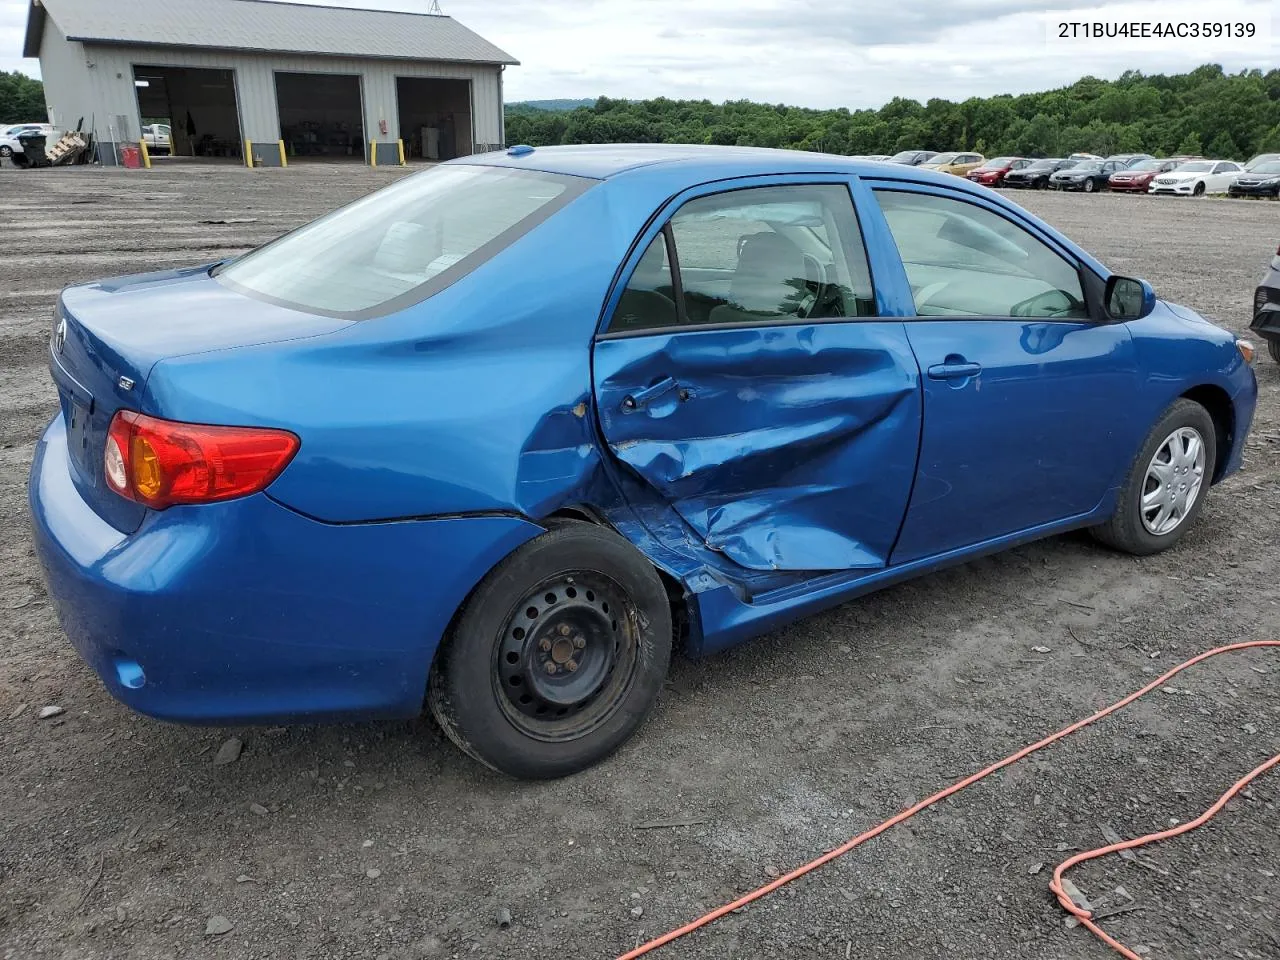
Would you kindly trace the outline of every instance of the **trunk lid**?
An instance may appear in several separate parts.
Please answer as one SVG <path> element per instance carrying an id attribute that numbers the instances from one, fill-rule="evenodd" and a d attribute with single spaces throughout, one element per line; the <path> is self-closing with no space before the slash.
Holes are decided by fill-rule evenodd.
<path id="1" fill-rule="evenodd" d="M 115 413 L 123 408 L 165 416 L 163 409 L 145 409 L 145 385 L 151 370 L 159 359 L 331 333 L 349 326 L 351 321 L 319 317 L 245 297 L 218 283 L 207 266 L 113 279 L 66 289 L 59 299 L 50 349 L 50 367 L 58 392 L 67 437 L 71 476 L 82 497 L 103 519 L 122 532 L 131 533 L 139 527 L 147 509 L 123 498 L 104 486 L 103 456 L 108 428 Z"/>

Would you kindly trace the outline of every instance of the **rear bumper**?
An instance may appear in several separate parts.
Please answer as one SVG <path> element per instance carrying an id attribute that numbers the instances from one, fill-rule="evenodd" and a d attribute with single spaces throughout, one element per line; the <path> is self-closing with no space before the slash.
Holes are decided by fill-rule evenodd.
<path id="1" fill-rule="evenodd" d="M 261 494 L 236 501 L 150 513 L 136 533 L 124 535 L 98 517 L 75 489 L 70 475 L 63 421 L 53 421 L 37 446 L 28 490 L 35 543 L 61 622 L 73 644 L 115 697 L 139 712 L 173 721 L 222 724 L 329 719 L 362 715 L 415 716 L 420 714 L 430 663 L 452 617 L 473 586 L 506 554 L 542 531 L 536 524 L 516 517 L 481 517 L 334 526 L 305 518 Z"/>

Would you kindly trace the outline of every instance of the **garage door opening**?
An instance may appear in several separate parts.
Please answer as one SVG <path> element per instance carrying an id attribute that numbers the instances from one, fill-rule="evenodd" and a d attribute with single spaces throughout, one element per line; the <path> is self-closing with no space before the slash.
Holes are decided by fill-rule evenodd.
<path id="1" fill-rule="evenodd" d="M 182 67 L 162 67 L 139 65 L 133 68 L 143 135 L 153 157 L 171 156 L 193 158 L 240 160 L 244 156 L 234 71 L 228 70 Z M 133 139 L 130 135 L 118 139 Z"/>
<path id="2" fill-rule="evenodd" d="M 397 98 L 400 129 L 408 157 L 433 161 L 469 155 L 474 152 L 472 129 L 471 85 L 469 80 L 399 77 L 397 81 Z"/>
<path id="3" fill-rule="evenodd" d="M 291 162 L 297 160 L 319 159 L 364 161 L 367 148 L 363 114 L 361 78 L 355 75 L 313 74 L 277 72 L 275 78 L 282 139 Z"/>

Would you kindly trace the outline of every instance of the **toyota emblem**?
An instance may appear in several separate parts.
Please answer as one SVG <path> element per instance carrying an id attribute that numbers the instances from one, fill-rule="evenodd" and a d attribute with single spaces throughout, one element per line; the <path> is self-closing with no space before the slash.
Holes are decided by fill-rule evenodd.
<path id="1" fill-rule="evenodd" d="M 56 352 L 60 354 L 63 352 L 67 335 L 68 328 L 66 319 L 62 317 L 59 321 L 55 329 L 53 340 L 53 345 Z"/>

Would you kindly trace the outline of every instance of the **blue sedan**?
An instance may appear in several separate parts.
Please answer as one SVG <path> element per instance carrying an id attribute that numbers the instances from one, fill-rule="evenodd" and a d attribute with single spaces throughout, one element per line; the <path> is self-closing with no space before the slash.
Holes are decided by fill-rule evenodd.
<path id="1" fill-rule="evenodd" d="M 651 145 L 513 149 L 445 164 L 406 179 L 243 256 L 218 264 L 69 287 L 59 298 L 50 355 L 62 409 L 39 441 L 29 489 L 37 548 L 66 633 L 112 694 L 135 710 L 168 720 L 222 724 L 432 712 L 455 744 L 489 767 L 527 778 L 565 776 L 603 758 L 635 732 L 652 709 L 675 645 L 702 656 L 892 583 L 1032 539 L 1086 527 L 1108 546 L 1140 556 L 1171 547 L 1195 521 L 1210 487 L 1239 468 L 1257 394 L 1250 345 L 1105 266 L 1049 226 L 987 189 L 917 168 L 786 151 Z"/>

